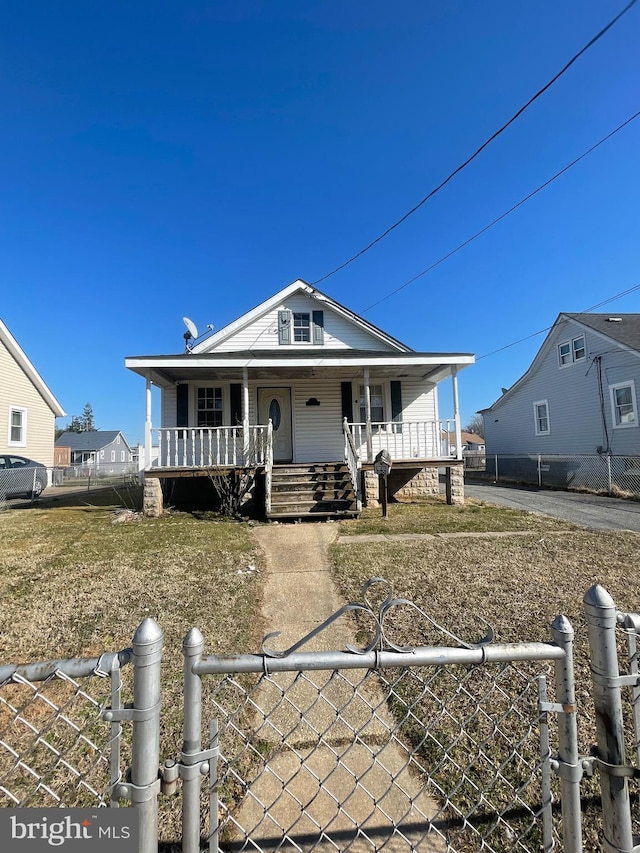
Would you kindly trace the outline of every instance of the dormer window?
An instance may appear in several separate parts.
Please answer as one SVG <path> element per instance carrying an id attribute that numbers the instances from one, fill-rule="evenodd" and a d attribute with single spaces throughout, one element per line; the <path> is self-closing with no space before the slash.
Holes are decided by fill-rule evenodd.
<path id="1" fill-rule="evenodd" d="M 569 366 L 570 364 L 580 362 L 586 360 L 586 349 L 584 336 L 580 336 L 573 339 L 563 342 L 558 345 L 558 357 L 559 367 Z"/>

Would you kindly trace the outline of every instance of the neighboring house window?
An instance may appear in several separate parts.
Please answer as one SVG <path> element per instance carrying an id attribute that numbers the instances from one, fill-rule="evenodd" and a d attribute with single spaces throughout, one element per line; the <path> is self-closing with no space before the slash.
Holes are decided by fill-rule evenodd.
<path id="1" fill-rule="evenodd" d="M 9 407 L 9 421 L 8 444 L 14 446 L 26 446 L 27 409 L 18 407 Z"/>
<path id="2" fill-rule="evenodd" d="M 116 452 L 117 451 L 113 450 L 111 452 L 111 462 L 115 462 L 116 456 Z"/>
<path id="3" fill-rule="evenodd" d="M 376 423 L 384 422 L 384 414 L 383 389 L 382 385 L 370 385 L 371 417 L 371 422 Z M 360 386 L 359 393 L 360 423 L 366 423 L 365 389 L 364 386 Z"/>
<path id="4" fill-rule="evenodd" d="M 560 368 L 576 362 L 584 361 L 586 357 L 585 339 L 583 335 L 578 337 L 558 344 L 558 359 Z"/>
<path id="5" fill-rule="evenodd" d="M 104 450 L 101 450 L 100 453 L 100 458 L 103 459 L 104 459 Z"/>
<path id="6" fill-rule="evenodd" d="M 536 435 L 545 435 L 550 433 L 550 428 L 548 404 L 547 400 L 534 402 L 534 409 L 535 429 Z"/>
<path id="7" fill-rule="evenodd" d="M 309 313 L 293 312 L 293 322 L 294 342 L 311 342 L 311 319 Z"/>
<path id="8" fill-rule="evenodd" d="M 116 438 L 116 443 L 119 445 L 121 442 L 120 436 L 119 434 Z"/>
<path id="9" fill-rule="evenodd" d="M 121 462 L 125 462 L 125 451 L 121 451 Z"/>
<path id="10" fill-rule="evenodd" d="M 614 428 L 624 428 L 637 426 L 638 421 L 637 414 L 637 408 L 635 388 L 635 384 L 632 379 L 631 381 L 610 386 L 611 401 L 613 417 L 613 422 Z"/>
<path id="11" fill-rule="evenodd" d="M 202 427 L 217 427 L 222 426 L 223 407 L 222 388 L 207 387 L 197 389 L 197 426 Z"/>

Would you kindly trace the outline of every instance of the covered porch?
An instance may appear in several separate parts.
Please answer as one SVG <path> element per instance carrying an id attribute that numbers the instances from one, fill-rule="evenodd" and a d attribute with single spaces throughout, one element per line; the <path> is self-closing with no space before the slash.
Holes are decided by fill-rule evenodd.
<path id="1" fill-rule="evenodd" d="M 348 467 L 359 509 L 367 491 L 365 482 L 377 453 L 386 449 L 398 471 L 462 467 L 458 381 L 459 370 L 473 363 L 473 355 L 352 351 L 246 352 L 127 358 L 125 365 L 146 379 L 145 448 L 145 476 L 153 478 L 193 475 L 219 469 L 253 469 L 266 475 L 268 508 L 270 476 L 274 466 L 342 463 Z M 152 386 L 160 387 L 162 394 L 161 425 L 152 423 Z M 446 418 L 441 418 L 437 388 L 445 379 L 450 381 Z M 448 435 L 456 435 L 456 456 L 451 456 Z"/>

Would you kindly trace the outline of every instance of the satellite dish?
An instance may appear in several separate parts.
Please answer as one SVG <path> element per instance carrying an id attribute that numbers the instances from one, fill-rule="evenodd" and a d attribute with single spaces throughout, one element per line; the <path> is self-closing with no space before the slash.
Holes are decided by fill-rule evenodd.
<path id="1" fill-rule="evenodd" d="M 182 317 L 183 321 L 186 327 L 186 331 L 183 336 L 185 340 L 185 348 L 188 353 L 190 351 L 189 342 L 192 339 L 198 339 L 198 331 L 196 325 L 187 317 Z"/>

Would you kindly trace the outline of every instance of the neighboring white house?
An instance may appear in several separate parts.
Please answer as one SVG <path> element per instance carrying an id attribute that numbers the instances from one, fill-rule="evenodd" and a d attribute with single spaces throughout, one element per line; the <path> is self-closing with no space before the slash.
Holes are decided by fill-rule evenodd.
<path id="1" fill-rule="evenodd" d="M 376 453 L 385 449 L 396 462 L 393 468 L 422 469 L 422 462 L 447 456 L 442 440 L 443 431 L 460 431 L 456 377 L 459 370 L 475 362 L 472 354 L 416 352 L 300 279 L 222 329 L 195 344 L 191 350 L 179 355 L 126 357 L 125 365 L 147 379 L 146 444 L 160 447 L 157 468 L 174 470 L 200 467 L 323 464 L 349 463 L 356 478 L 356 466 L 372 468 Z M 442 420 L 436 385 L 445 378 L 451 378 L 453 387 L 446 419 Z M 151 426 L 151 383 L 161 388 L 161 426 Z"/>
<path id="2" fill-rule="evenodd" d="M 640 436 L 637 392 L 640 388 L 640 314 L 621 314 L 561 313 L 525 374 L 491 406 L 483 410 L 487 454 L 609 454 L 623 456 L 640 456 Z"/>
<path id="3" fill-rule="evenodd" d="M 55 419 L 66 416 L 64 410 L 25 353 L 2 320 L 0 320 L 0 453 L 12 453 L 32 459 L 49 467 L 53 465 L 54 453 Z"/>

